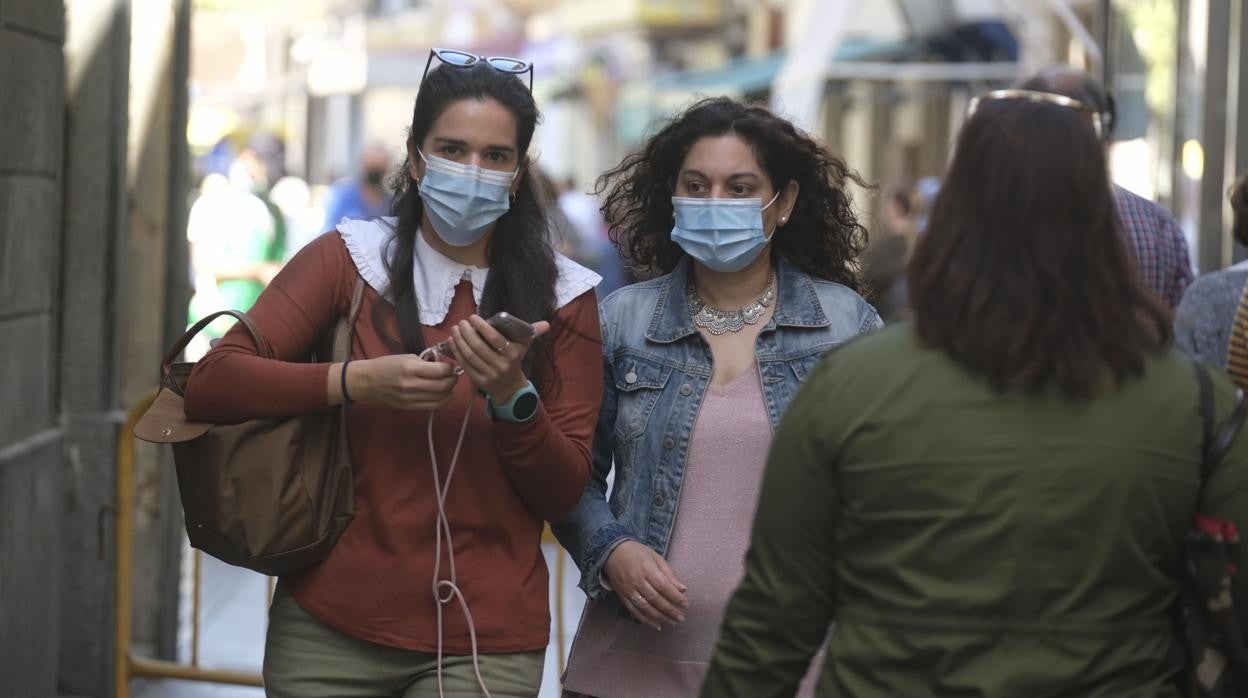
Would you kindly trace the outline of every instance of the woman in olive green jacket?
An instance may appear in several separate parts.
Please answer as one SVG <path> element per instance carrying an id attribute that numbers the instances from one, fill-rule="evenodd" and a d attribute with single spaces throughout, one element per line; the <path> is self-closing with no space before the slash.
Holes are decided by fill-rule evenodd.
<path id="1" fill-rule="evenodd" d="M 1085 109 L 1027 94 L 983 100 L 964 126 L 947 180 L 912 264 L 910 290 L 916 323 L 898 325 L 843 346 L 809 375 L 778 430 L 763 486 L 743 580 L 729 606 L 702 696 L 790 696 L 831 625 L 829 649 L 816 694 L 825 697 L 1025 696 L 1176 697 L 1187 657 L 1173 623 L 1180 547 L 1196 511 L 1248 528 L 1248 438 L 1238 437 L 1201 488 L 1201 420 L 1194 366 L 1171 348 L 1169 316 L 1136 282 L 1118 227 L 1095 121 Z M 1215 375 L 1216 413 L 1224 419 L 1235 397 L 1231 384 Z M 1248 571 L 1235 581 L 1238 599 L 1248 598 Z M 1236 610 L 1248 624 L 1248 606 Z"/>

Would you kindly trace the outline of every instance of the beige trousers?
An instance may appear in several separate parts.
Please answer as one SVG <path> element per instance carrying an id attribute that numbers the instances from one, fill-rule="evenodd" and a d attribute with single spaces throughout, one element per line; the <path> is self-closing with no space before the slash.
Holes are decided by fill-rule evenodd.
<path id="1" fill-rule="evenodd" d="M 263 671 L 267 696 L 274 698 L 386 697 L 393 698 L 439 698 L 435 654 L 379 645 L 350 636 L 328 626 L 306 613 L 279 582 L 271 608 Z M 532 698 L 537 696 L 543 676 L 545 649 L 524 653 L 478 655 L 482 676 L 492 695 L 498 698 Z M 475 675 L 471 656 L 443 655 L 443 685 L 445 698 L 475 698 L 483 695 Z"/>

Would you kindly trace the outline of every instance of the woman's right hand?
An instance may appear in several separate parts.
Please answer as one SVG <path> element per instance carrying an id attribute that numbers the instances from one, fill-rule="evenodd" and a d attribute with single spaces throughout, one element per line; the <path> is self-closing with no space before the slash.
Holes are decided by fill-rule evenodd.
<path id="1" fill-rule="evenodd" d="M 628 608 L 635 619 L 657 630 L 665 623 L 673 625 L 684 621 L 684 613 L 690 604 L 684 593 L 688 589 L 676 577 L 664 558 L 648 546 L 635 541 L 626 541 L 614 549 L 606 561 L 604 572 L 610 585 Z"/>
<path id="2" fill-rule="evenodd" d="M 450 365 L 444 362 L 430 362 L 411 354 L 401 354 L 353 361 L 348 364 L 347 371 L 348 392 L 353 400 L 364 403 L 373 403 L 406 410 L 433 411 L 445 405 L 449 400 L 458 379 Z"/>

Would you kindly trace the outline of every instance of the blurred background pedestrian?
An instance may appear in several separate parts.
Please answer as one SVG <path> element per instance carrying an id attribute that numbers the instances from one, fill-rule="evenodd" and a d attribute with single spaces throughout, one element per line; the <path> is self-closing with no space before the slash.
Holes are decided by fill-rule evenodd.
<path id="1" fill-rule="evenodd" d="M 910 251 L 917 234 L 918 193 L 911 183 L 903 182 L 896 185 L 887 193 L 883 207 L 881 224 L 863 254 L 862 261 L 865 293 L 864 298 L 874 306 L 886 324 L 908 318 L 908 306 L 905 273 Z"/>
<path id="2" fill-rule="evenodd" d="M 393 160 L 390 150 L 382 144 L 373 144 L 365 148 L 360 158 L 358 171 L 354 176 L 337 181 L 330 187 L 325 204 L 325 218 L 322 230 L 333 230 L 343 219 L 358 220 L 372 220 L 390 214 L 392 194 L 387 188 L 386 182 Z"/>
<path id="3" fill-rule="evenodd" d="M 1219 367 L 1227 368 L 1233 328 L 1238 310 L 1244 303 L 1246 281 L 1248 281 L 1248 260 L 1225 269 L 1209 273 L 1196 280 L 1187 290 L 1176 312 L 1175 321 L 1176 344 L 1188 355 Z M 1232 236 L 1240 245 L 1248 245 L 1248 175 L 1242 175 L 1227 193 L 1233 213 Z"/>

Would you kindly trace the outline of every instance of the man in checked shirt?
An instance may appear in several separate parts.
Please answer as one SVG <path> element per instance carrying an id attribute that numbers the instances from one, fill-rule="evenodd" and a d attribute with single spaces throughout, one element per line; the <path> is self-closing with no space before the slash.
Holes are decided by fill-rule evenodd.
<path id="1" fill-rule="evenodd" d="M 1115 184 L 1113 188 L 1117 209 L 1142 282 L 1154 292 L 1172 310 L 1176 308 L 1193 276 L 1186 239 L 1179 225 L 1165 209 Z M 1044 70 L 1022 83 L 1019 88 L 1061 95 L 1077 100 L 1101 115 L 1101 137 L 1107 147 L 1111 141 L 1116 115 L 1114 100 L 1099 82 L 1085 72 L 1066 66 L 1054 66 Z"/>

